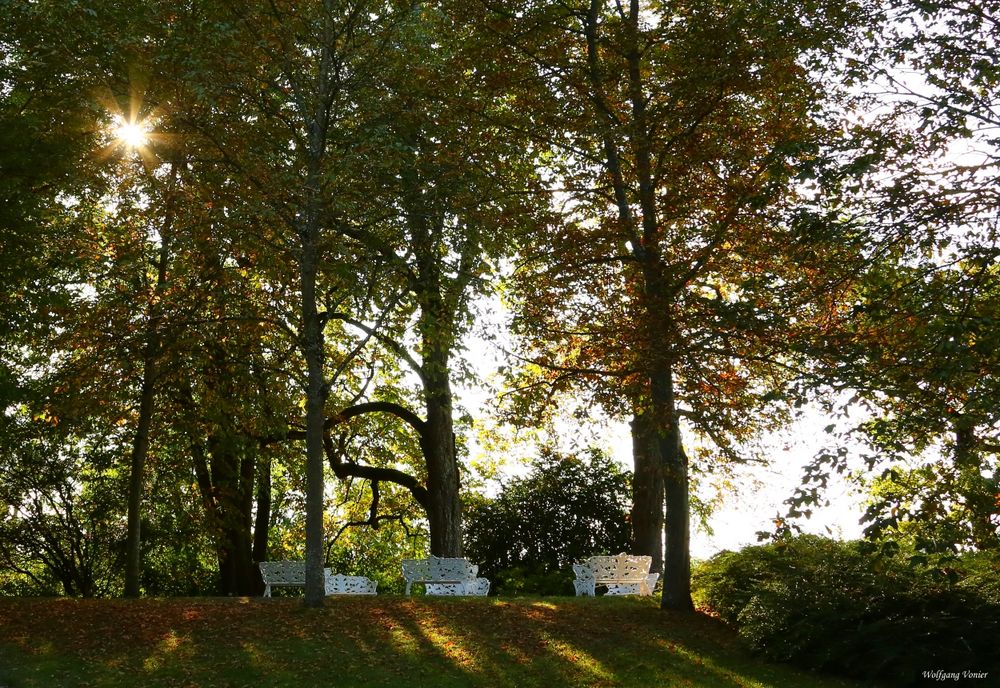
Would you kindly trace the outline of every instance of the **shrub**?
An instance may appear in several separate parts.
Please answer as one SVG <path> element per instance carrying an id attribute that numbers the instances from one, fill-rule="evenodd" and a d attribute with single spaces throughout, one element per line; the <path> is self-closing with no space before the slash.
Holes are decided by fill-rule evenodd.
<path id="1" fill-rule="evenodd" d="M 995 587 L 983 591 L 975 582 L 998 564 L 996 556 L 984 555 L 946 572 L 912 567 L 904 557 L 890 558 L 872 553 L 864 543 L 836 541 L 812 536 L 804 536 L 778 543 L 721 553 L 696 568 L 694 579 L 697 601 L 734 625 L 753 647 L 772 659 L 869 679 L 886 679 L 904 683 L 919 682 L 923 671 L 942 669 L 991 669 L 998 661 L 995 639 L 1000 636 L 1000 612 Z"/>
<path id="2" fill-rule="evenodd" d="M 508 483 L 497 497 L 470 504 L 466 517 L 466 555 L 480 565 L 480 574 L 491 579 L 495 591 L 501 594 L 573 594 L 572 562 L 596 554 L 620 553 L 630 548 L 628 516 L 630 490 L 628 474 L 612 459 L 597 450 L 589 450 L 585 459 L 545 450 L 529 474 Z"/>

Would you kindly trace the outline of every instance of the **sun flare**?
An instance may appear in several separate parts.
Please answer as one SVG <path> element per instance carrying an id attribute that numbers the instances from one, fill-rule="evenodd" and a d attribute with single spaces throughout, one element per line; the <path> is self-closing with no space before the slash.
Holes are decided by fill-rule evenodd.
<path id="1" fill-rule="evenodd" d="M 138 149 L 146 145 L 149 141 L 150 128 L 147 120 L 130 121 L 123 118 L 119 118 L 116 123 L 113 133 L 116 139 L 125 146 L 132 149 Z"/>

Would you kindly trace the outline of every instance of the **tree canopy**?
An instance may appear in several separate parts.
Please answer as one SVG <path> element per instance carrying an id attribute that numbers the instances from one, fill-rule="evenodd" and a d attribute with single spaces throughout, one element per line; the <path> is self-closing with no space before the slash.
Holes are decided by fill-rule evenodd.
<path id="1" fill-rule="evenodd" d="M 863 470 L 871 490 L 870 535 L 912 537 L 920 549 L 996 548 L 1000 523 L 997 304 L 998 21 L 995 8 L 957 1 L 829 2 L 484 1 L 156 2 L 5 2 L 0 37 L 0 467 L 5 473 L 0 565 L 23 585 L 81 595 L 212 591 L 243 595 L 260 588 L 254 563 L 276 554 L 306 558 L 306 604 L 322 604 L 324 564 L 372 568 L 417 551 L 452 557 L 482 551 L 484 568 L 516 565 L 514 555 L 480 549 L 482 506 L 466 532 L 462 502 L 476 502 L 458 385 L 476 385 L 470 363 L 479 299 L 500 300 L 511 316 L 497 338 L 508 351 L 504 418 L 521 427 L 536 425 L 570 396 L 633 428 L 635 463 L 627 506 L 619 471 L 606 461 L 562 477 L 594 499 L 615 503 L 614 534 L 583 524 L 589 550 L 625 538 L 663 567 L 663 607 L 690 610 L 690 475 L 763 459 L 758 441 L 814 402 L 830 416 L 836 446 L 815 459 L 791 515 L 808 513 L 830 471 Z M 514 482 L 525 523 L 539 522 L 560 496 Z M 618 507 L 629 509 L 629 532 L 619 530 Z M 545 565 L 566 566 L 565 552 Z"/>

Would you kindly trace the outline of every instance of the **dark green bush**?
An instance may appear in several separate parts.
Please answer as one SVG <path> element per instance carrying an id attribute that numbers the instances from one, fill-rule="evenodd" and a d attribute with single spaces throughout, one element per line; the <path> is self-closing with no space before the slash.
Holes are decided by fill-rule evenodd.
<path id="1" fill-rule="evenodd" d="M 480 565 L 480 574 L 492 580 L 492 590 L 498 594 L 539 594 L 574 595 L 572 563 L 594 554 L 616 554 L 630 549 L 630 533 L 628 518 L 630 490 L 629 475 L 611 458 L 597 450 L 587 450 L 584 458 L 545 450 L 528 475 L 510 481 L 496 498 L 470 503 L 465 518 L 466 532 L 465 555 Z"/>
<path id="2" fill-rule="evenodd" d="M 804 536 L 779 543 L 746 548 L 738 552 L 723 552 L 695 568 L 694 583 L 697 601 L 734 625 L 753 647 L 772 659 L 863 678 L 915 684 L 926 670 L 1000 670 L 997 639 L 1000 635 L 1000 603 L 996 581 L 997 555 L 970 555 L 948 572 L 914 567 L 903 557 L 888 558 L 871 552 L 864 543 L 836 541 L 812 536 Z"/>

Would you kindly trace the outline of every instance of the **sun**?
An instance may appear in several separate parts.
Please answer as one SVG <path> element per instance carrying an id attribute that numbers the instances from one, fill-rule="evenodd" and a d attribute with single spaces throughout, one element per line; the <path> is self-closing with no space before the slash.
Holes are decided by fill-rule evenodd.
<path id="1" fill-rule="evenodd" d="M 118 141 L 124 146 L 131 149 L 140 149 L 144 147 L 149 143 L 150 129 L 148 120 L 138 120 L 130 121 L 122 117 L 116 117 L 116 123 L 112 133 Z"/>
<path id="2" fill-rule="evenodd" d="M 162 123 L 162 118 L 157 108 L 144 107 L 140 88 L 136 87 L 126 104 L 109 91 L 96 93 L 97 100 L 104 106 L 107 115 L 100 130 L 100 137 L 104 145 L 95 153 L 97 158 L 104 159 L 112 158 L 129 163 L 139 159 L 147 171 L 154 171 L 162 162 L 159 154 L 174 144 L 174 137 L 159 130 Z"/>

